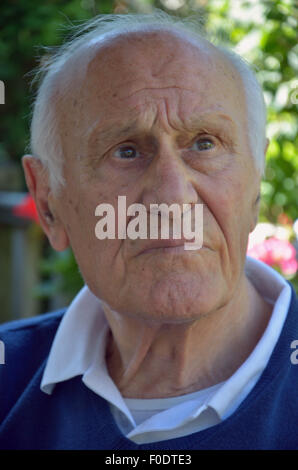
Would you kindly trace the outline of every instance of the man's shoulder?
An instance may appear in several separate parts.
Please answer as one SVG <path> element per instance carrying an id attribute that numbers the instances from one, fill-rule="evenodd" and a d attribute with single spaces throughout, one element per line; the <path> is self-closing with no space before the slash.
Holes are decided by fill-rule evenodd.
<path id="1" fill-rule="evenodd" d="M 0 325 L 0 339 L 4 347 L 5 358 L 4 363 L 9 366 L 11 371 L 15 368 L 19 368 L 20 358 L 22 363 L 22 368 L 31 363 L 37 364 L 45 358 L 48 354 L 53 340 L 66 308 L 60 310 L 28 318 L 11 321 L 4 324 Z M 1 367 L 1 372 L 3 372 L 3 367 Z"/>
<path id="2" fill-rule="evenodd" d="M 5 364 L 9 363 L 11 368 L 18 365 L 21 356 L 27 363 L 33 361 L 44 358 L 48 353 L 58 327 L 64 314 L 66 309 L 60 310 L 28 318 L 11 321 L 0 325 L 0 339 L 4 345 L 5 359 Z"/>
<path id="3" fill-rule="evenodd" d="M 30 318 L 22 319 L 13 321 L 0 325 L 0 339 L 2 343 L 2 349 L 3 355 L 0 367 L 0 423 L 18 400 L 35 376 L 41 374 L 48 356 L 58 327 L 65 311 L 65 309 Z"/>
<path id="4" fill-rule="evenodd" d="M 4 323 L 0 325 L 0 334 L 6 335 L 10 333 L 21 333 L 26 330 L 26 331 L 43 328 L 48 329 L 57 328 L 60 322 L 62 317 L 66 310 L 66 308 L 59 310 L 39 315 L 32 317 L 14 320 Z"/>

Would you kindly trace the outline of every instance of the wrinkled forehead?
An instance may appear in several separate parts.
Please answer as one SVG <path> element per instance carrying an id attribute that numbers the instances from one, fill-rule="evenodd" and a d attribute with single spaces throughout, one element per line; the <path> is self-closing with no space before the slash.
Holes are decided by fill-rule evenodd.
<path id="1" fill-rule="evenodd" d="M 101 91 L 103 97 L 107 92 L 111 93 L 113 89 L 118 90 L 136 79 L 146 81 L 162 79 L 166 76 L 173 87 L 183 73 L 183 81 L 186 86 L 195 79 L 195 75 L 200 71 L 200 78 L 205 76 L 211 79 L 220 76 L 222 80 L 227 79 L 239 84 L 241 80 L 232 63 L 227 60 L 211 43 L 200 37 L 196 38 L 180 32 L 167 30 L 148 30 L 146 31 L 136 31 L 90 41 L 84 45 L 69 58 L 57 76 L 57 85 L 63 89 L 63 96 L 72 98 L 78 92 L 78 99 L 92 98 Z"/>
<path id="2" fill-rule="evenodd" d="M 144 33 L 136 32 L 114 38 L 106 44 L 98 48 L 94 55 L 87 68 L 87 75 L 89 79 L 110 75 L 113 80 L 133 79 L 137 75 L 143 78 L 161 78 L 165 76 L 177 77 L 179 73 L 179 66 L 193 66 L 199 62 L 202 68 L 209 68 L 211 73 L 213 61 L 211 58 L 211 46 L 204 40 L 195 44 L 179 35 L 163 31 L 148 31 Z"/>
<path id="3" fill-rule="evenodd" d="M 142 62 L 144 67 L 146 63 L 150 65 L 153 75 L 159 72 L 160 67 L 160 63 L 170 63 L 175 58 L 180 60 L 183 58 L 192 62 L 198 60 L 207 62 L 210 61 L 210 54 L 217 52 L 216 48 L 208 41 L 198 36 L 197 38 L 179 31 L 157 29 L 139 30 L 104 36 L 103 38 L 93 39 L 82 46 L 73 57 L 75 62 L 80 63 L 87 77 L 93 73 L 115 68 L 119 70 Z M 148 67 L 143 70 L 148 72 Z"/>
<path id="4" fill-rule="evenodd" d="M 86 129 L 90 128 L 100 115 L 101 109 L 113 115 L 113 110 L 118 107 L 119 102 L 132 96 L 139 89 L 145 88 L 149 91 L 159 87 L 177 88 L 191 90 L 207 104 L 215 104 L 220 100 L 220 96 L 234 96 L 230 106 L 234 106 L 235 95 L 239 95 L 236 101 L 240 104 L 243 94 L 240 86 L 240 77 L 234 68 L 213 45 L 203 39 L 195 40 L 186 36 L 170 31 L 148 31 L 144 32 L 136 31 L 104 40 L 94 41 L 77 52 L 71 59 L 60 75 L 59 80 L 64 90 L 60 95 L 59 106 L 57 116 L 62 124 L 59 128 L 77 129 L 76 134 L 85 135 Z"/>

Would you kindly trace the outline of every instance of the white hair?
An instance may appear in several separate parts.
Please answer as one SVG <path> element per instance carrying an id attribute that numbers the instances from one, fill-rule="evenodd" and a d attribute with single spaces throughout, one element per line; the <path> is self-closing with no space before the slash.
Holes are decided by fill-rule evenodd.
<path id="1" fill-rule="evenodd" d="M 162 11 L 157 10 L 149 14 L 100 15 L 76 29 L 72 39 L 64 44 L 54 53 L 41 63 L 35 78 L 41 80 L 33 108 L 33 114 L 31 126 L 31 153 L 43 163 L 44 167 L 48 170 L 51 188 L 55 190 L 64 184 L 63 169 L 64 160 L 60 133 L 57 125 L 56 110 L 52 99 L 57 90 L 63 95 L 73 84 L 70 76 L 67 72 L 68 66 L 82 56 L 84 57 L 84 67 L 79 67 L 81 75 L 85 71 L 100 43 L 117 36 L 134 32 L 156 30 L 173 32 L 178 35 L 186 36 L 190 41 L 198 44 L 198 40 L 206 40 L 216 48 L 235 68 L 242 80 L 246 101 L 247 127 L 251 152 L 254 158 L 256 168 L 260 174 L 264 171 L 265 162 L 264 153 L 266 142 L 265 128 L 266 124 L 266 109 L 262 90 L 252 69 L 241 57 L 231 50 L 217 43 L 214 39 L 210 40 L 202 30 L 200 19 L 193 17 L 184 19 L 168 15 Z M 61 80 L 61 74 L 64 70 L 65 79 Z"/>

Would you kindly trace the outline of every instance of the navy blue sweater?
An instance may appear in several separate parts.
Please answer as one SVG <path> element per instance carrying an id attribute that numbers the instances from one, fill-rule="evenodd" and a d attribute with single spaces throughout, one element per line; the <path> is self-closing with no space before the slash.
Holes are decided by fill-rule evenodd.
<path id="1" fill-rule="evenodd" d="M 47 395 L 40 390 L 41 379 L 53 339 L 64 311 L 4 324 L 0 328 L 0 338 L 5 344 L 5 364 L 0 366 L 0 449 L 67 449 L 142 450 L 243 449 L 298 449 L 298 366 L 291 362 L 291 342 L 298 339 L 298 301 L 292 288 L 291 306 L 280 337 L 268 364 L 258 382 L 243 402 L 229 418 L 211 428 L 197 432 L 187 436 L 149 444 L 138 445 L 125 438 L 118 428 L 110 411 L 108 403 L 85 386 L 82 382 L 80 376 L 56 385 L 52 395 Z"/>

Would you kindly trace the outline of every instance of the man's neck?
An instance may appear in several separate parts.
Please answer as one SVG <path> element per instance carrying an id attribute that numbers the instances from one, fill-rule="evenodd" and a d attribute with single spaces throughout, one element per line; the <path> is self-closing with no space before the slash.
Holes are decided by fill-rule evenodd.
<path id="1" fill-rule="evenodd" d="M 272 309 L 258 293 L 248 279 L 244 278 L 240 287 L 224 307 L 199 317 L 196 321 L 183 324 L 172 324 L 148 323 L 126 316 L 122 316 L 105 307 L 105 312 L 111 328 L 106 356 L 109 373 L 124 397 L 139 398 L 161 398 L 181 395 L 212 386 L 229 378 L 248 357 L 261 337 L 268 323 Z"/>

